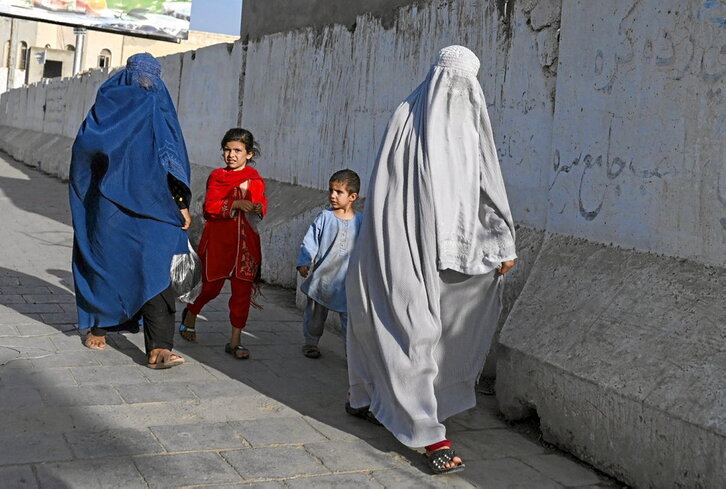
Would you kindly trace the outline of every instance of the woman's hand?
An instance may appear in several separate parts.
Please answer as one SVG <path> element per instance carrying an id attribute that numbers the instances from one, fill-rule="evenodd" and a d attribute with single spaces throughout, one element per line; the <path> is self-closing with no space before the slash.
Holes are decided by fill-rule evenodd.
<path id="1" fill-rule="evenodd" d="M 192 218 L 187 207 L 184 209 L 180 209 L 180 211 L 184 219 L 184 224 L 181 229 L 184 230 L 188 230 L 192 222 Z"/>
<path id="2" fill-rule="evenodd" d="M 305 278 L 308 276 L 309 272 L 309 266 L 298 266 L 297 269 L 300 275 L 304 278 Z"/>
<path id="3" fill-rule="evenodd" d="M 511 260 L 503 262 L 502 262 L 500 267 L 497 269 L 497 273 L 501 275 L 505 274 L 515 266 L 516 262 L 516 260 Z"/>

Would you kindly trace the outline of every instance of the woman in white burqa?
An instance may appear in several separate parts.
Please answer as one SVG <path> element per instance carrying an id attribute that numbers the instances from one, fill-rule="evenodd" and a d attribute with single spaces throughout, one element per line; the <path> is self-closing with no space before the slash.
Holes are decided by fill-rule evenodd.
<path id="1" fill-rule="evenodd" d="M 501 174 L 483 92 L 477 78 L 480 62 L 474 53 L 463 46 L 450 46 L 440 51 L 424 82 L 396 109 L 388 125 L 369 184 L 362 229 L 350 262 L 346 283 L 349 317 L 347 348 L 350 384 L 348 413 L 369 412 L 405 445 L 425 448 L 428 465 L 435 474 L 464 468 L 462 461 L 453 450 L 442 421 L 475 405 L 475 386 L 489 350 L 501 309 L 502 275 L 515 265 L 514 227 Z"/>

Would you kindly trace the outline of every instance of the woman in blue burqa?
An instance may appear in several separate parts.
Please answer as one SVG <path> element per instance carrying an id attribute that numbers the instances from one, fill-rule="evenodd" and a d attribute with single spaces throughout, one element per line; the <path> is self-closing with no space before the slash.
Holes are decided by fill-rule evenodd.
<path id="1" fill-rule="evenodd" d="M 435 474 L 463 469 L 463 461 L 452 448 L 442 421 L 476 405 L 475 386 L 489 350 L 501 309 L 502 277 L 516 264 L 515 230 L 495 147 L 483 91 L 477 79 L 480 63 L 475 54 L 463 46 L 450 46 L 441 50 L 423 83 L 396 109 L 386 130 L 371 177 L 361 231 L 351 259 L 346 282 L 349 317 L 347 348 L 350 384 L 348 413 L 371 419 L 371 414 L 403 443 L 412 447 L 425 447 L 427 464 Z"/>
<path id="2" fill-rule="evenodd" d="M 188 210 L 190 195 L 190 167 L 182 133 L 172 101 L 161 77 L 161 66 L 153 56 L 143 53 L 130 57 L 125 68 L 111 77 L 100 87 L 94 104 L 81 126 L 73 145 L 70 175 L 70 201 L 74 231 L 73 270 L 78 314 L 79 329 L 88 331 L 84 344 L 91 349 L 105 349 L 107 329 L 127 325 L 137 325 L 142 318 L 148 367 L 166 368 L 184 363 L 182 356 L 172 353 L 174 332 L 175 295 L 170 286 L 171 280 L 170 269 L 173 256 L 187 252 L 187 230 L 191 222 Z"/>

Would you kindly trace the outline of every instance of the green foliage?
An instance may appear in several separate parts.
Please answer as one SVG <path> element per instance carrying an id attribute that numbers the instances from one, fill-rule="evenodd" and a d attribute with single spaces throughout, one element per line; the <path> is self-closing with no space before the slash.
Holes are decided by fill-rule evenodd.
<path id="1" fill-rule="evenodd" d="M 107 4 L 108 8 L 125 12 L 135 9 L 145 9 L 152 13 L 163 13 L 163 4 L 166 1 L 174 1 L 179 2 L 188 1 L 190 0 L 107 0 Z"/>

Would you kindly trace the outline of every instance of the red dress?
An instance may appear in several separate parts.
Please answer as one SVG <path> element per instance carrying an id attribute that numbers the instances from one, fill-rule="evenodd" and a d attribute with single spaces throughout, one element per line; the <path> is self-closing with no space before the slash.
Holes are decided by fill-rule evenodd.
<path id="1" fill-rule="evenodd" d="M 208 178 L 204 208 L 205 225 L 199 246 L 199 255 L 202 261 L 204 272 L 204 281 L 213 281 L 228 278 L 235 278 L 247 281 L 255 281 L 258 277 L 262 257 L 259 234 L 251 224 L 246 213 L 232 208 L 233 201 L 242 199 L 262 204 L 262 215 L 266 215 L 267 205 L 264 181 L 257 171 L 249 165 L 240 170 L 230 170 L 226 168 L 219 168 L 213 171 Z"/>

